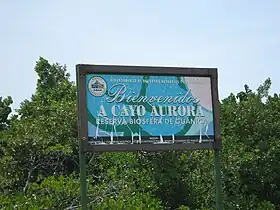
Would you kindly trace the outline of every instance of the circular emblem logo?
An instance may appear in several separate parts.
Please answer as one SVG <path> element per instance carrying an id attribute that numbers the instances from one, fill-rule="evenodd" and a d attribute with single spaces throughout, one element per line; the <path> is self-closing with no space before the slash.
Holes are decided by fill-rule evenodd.
<path id="1" fill-rule="evenodd" d="M 102 96 L 106 93 L 107 87 L 107 85 L 105 81 L 102 77 L 92 77 L 89 82 L 88 84 L 88 88 L 90 92 L 93 96 L 97 96 L 98 97 Z"/>

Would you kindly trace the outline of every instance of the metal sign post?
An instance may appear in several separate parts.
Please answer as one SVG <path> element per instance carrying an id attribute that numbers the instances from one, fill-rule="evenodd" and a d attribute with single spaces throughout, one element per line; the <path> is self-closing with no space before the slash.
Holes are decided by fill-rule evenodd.
<path id="1" fill-rule="evenodd" d="M 83 112 L 82 106 L 83 102 L 83 100 L 85 100 L 83 93 L 80 87 L 81 83 L 80 85 L 81 80 L 77 78 L 77 96 L 78 116 L 78 129 L 79 149 L 79 157 L 80 177 L 80 186 L 81 204 L 82 210 L 86 210 L 88 209 L 87 205 L 88 203 L 87 192 L 86 173 L 86 152 L 84 147 L 85 143 L 83 143 L 87 141 L 87 136 L 83 135 L 81 131 L 82 119 L 80 116 Z M 78 70 L 76 76 L 78 78 L 84 77 L 82 75 L 80 76 Z"/>
<path id="2" fill-rule="evenodd" d="M 188 150 L 214 150 L 217 196 L 217 208 L 222 209 L 220 158 L 218 153 L 221 149 L 220 126 L 220 112 L 218 96 L 217 69 L 213 68 L 190 68 L 168 67 L 124 66 L 102 65 L 83 65 L 76 65 L 78 98 L 78 121 L 80 149 L 80 164 L 81 196 L 82 208 L 87 210 L 87 198 L 85 152 L 104 152 L 153 151 Z"/>
<path id="3" fill-rule="evenodd" d="M 221 170 L 220 155 L 220 151 L 216 150 L 214 150 L 214 156 L 215 172 L 215 176 L 216 194 L 216 209 L 219 210 L 223 210 L 223 206 L 222 189 L 222 181 Z"/>
<path id="4" fill-rule="evenodd" d="M 80 172 L 80 182 L 81 200 L 82 210 L 87 210 L 87 202 L 88 204 L 87 197 L 87 191 L 86 174 L 86 154 L 85 152 L 80 150 L 79 152 L 79 156 Z"/>

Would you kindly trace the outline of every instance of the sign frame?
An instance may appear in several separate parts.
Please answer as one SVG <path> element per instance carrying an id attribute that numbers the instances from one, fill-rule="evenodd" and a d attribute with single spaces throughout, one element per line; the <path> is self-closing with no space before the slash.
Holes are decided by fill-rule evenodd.
<path id="1" fill-rule="evenodd" d="M 77 64 L 76 67 L 77 91 L 78 95 L 78 135 L 80 143 L 84 152 L 119 152 L 148 151 L 153 152 L 157 151 L 180 150 L 193 150 L 210 149 L 221 150 L 222 146 L 220 132 L 220 106 L 218 92 L 218 72 L 217 68 L 200 68 L 178 67 L 143 66 L 108 65 Z M 210 77 L 211 85 L 212 104 L 213 110 L 214 138 L 214 142 L 200 143 L 167 144 L 141 144 L 99 145 L 93 145 L 88 143 L 88 119 L 86 99 L 86 74 L 107 74 L 134 75 L 147 76 L 145 75 L 154 76 L 171 76 Z"/>

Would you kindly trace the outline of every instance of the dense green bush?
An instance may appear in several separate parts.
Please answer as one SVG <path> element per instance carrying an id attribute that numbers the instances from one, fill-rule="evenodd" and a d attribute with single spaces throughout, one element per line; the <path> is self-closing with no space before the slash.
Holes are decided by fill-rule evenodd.
<path id="1" fill-rule="evenodd" d="M 38 78 L 36 91 L 29 100 L 24 100 L 15 115 L 11 116 L 11 107 L 12 101 L 10 97 L 0 99 L 0 209 L 78 209 L 80 205 L 79 184 L 79 166 L 77 137 L 76 108 L 76 87 L 70 80 L 65 67 L 58 64 L 50 64 L 47 60 L 40 58 L 35 67 Z M 87 178 L 89 205 L 90 209 L 211 209 L 215 209 L 214 168 L 212 151 L 188 151 L 180 152 L 145 153 L 146 152 L 87 154 Z M 280 149 L 280 100 L 279 95 L 275 94 L 271 97 L 268 93 L 271 83 L 269 78 L 254 92 L 245 84 L 245 89 L 236 95 L 232 94 L 221 101 L 221 122 L 223 146 L 222 157 L 222 169 L 224 200 L 225 209 L 280 209 L 280 169 L 279 165 Z"/>

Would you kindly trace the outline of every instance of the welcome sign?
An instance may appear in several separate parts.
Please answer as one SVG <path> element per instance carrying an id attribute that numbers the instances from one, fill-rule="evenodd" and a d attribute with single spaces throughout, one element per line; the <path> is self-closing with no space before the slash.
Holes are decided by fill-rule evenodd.
<path id="1" fill-rule="evenodd" d="M 86 150 L 107 151 L 162 150 L 193 149 L 208 149 L 220 147 L 219 136 L 219 113 L 218 106 L 217 73 L 217 69 L 200 69 L 157 67 L 110 66 L 84 65 L 78 65 L 77 70 L 79 101 L 80 132 Z"/>

